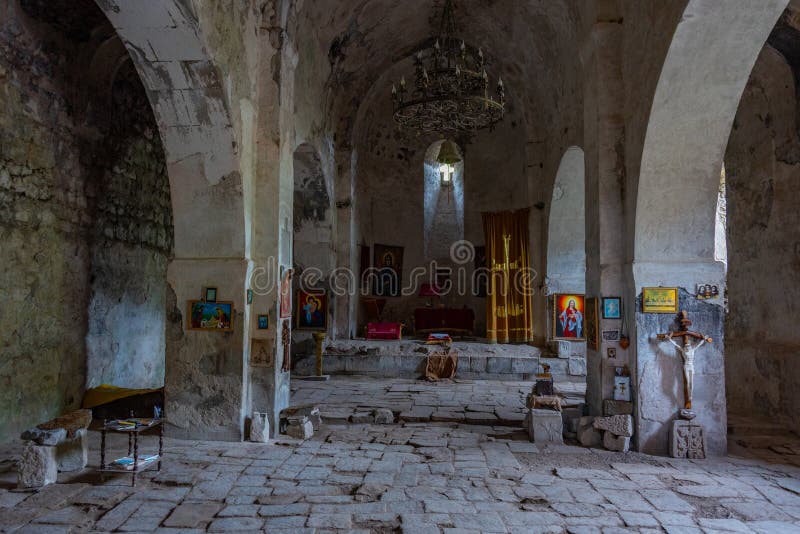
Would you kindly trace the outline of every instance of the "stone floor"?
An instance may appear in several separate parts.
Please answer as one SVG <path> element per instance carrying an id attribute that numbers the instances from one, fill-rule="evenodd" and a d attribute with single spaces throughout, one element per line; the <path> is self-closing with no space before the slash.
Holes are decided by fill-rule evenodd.
<path id="1" fill-rule="evenodd" d="M 395 379 L 389 380 L 366 377 L 354 377 L 332 376 L 329 381 L 292 380 L 291 405 L 314 403 L 319 405 L 324 420 L 335 423 L 345 423 L 359 414 L 377 408 L 387 408 L 393 411 L 398 421 L 409 422 L 440 422 L 469 423 L 492 426 L 521 426 L 524 418 L 526 397 L 531 391 L 532 381 L 461 380 L 434 382 L 406 379 Z M 564 382 L 556 384 L 556 389 L 566 397 L 565 406 L 575 405 L 583 400 L 585 392 L 585 383 Z"/>
<path id="2" fill-rule="evenodd" d="M 166 441 L 166 458 L 162 473 L 145 473 L 136 488 L 131 488 L 126 477 L 118 476 L 102 482 L 91 469 L 73 476 L 60 475 L 60 482 L 35 493 L 14 493 L 12 471 L 0 475 L 0 530 L 20 532 L 185 532 L 264 531 L 272 533 L 339 532 L 387 533 L 570 532 L 576 533 L 661 532 L 676 533 L 757 532 L 766 534 L 800 532 L 800 468 L 758 459 L 723 458 L 698 461 L 659 458 L 633 453 L 622 454 L 567 446 L 540 449 L 527 441 L 493 439 L 476 426 L 440 423 L 408 423 L 400 425 L 327 425 L 306 443 L 288 439 L 268 444 Z M 122 455 L 125 443 L 117 438 L 110 444 Z M 97 450 L 92 451 L 92 464 L 97 464 Z M 96 445 L 100 438 L 93 432 L 92 443 Z"/>

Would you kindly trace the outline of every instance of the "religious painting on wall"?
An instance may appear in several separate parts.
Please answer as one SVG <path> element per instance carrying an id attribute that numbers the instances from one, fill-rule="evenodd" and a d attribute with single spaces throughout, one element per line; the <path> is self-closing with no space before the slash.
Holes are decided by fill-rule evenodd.
<path id="1" fill-rule="evenodd" d="M 293 269 L 287 269 L 282 276 L 280 287 L 280 318 L 290 318 L 292 314 L 292 283 Z"/>
<path id="2" fill-rule="evenodd" d="M 678 288 L 654 287 L 644 287 L 642 293 L 642 313 L 677 313 L 678 309 Z"/>
<path id="3" fill-rule="evenodd" d="M 251 350 L 251 357 L 250 361 L 252 367 L 271 367 L 274 365 L 274 361 L 272 349 L 272 344 L 270 340 L 260 339 L 252 339 Z"/>
<path id="4" fill-rule="evenodd" d="M 586 334 L 587 348 L 594 350 L 599 350 L 599 315 L 598 311 L 599 303 L 599 299 L 594 297 L 586 298 L 586 327 Z"/>
<path id="5" fill-rule="evenodd" d="M 229 332 L 233 331 L 233 302 L 210 302 L 191 300 L 188 303 L 189 330 L 217 331 L 218 332 Z"/>
<path id="6" fill-rule="evenodd" d="M 605 297 L 602 299 L 603 319 L 621 319 L 621 297 Z"/>
<path id="7" fill-rule="evenodd" d="M 376 296 L 389 297 L 399 296 L 401 291 L 402 275 L 403 247 L 375 244 L 373 248 L 373 262 L 376 276 L 373 279 L 373 292 Z"/>
<path id="8" fill-rule="evenodd" d="M 580 341 L 585 339 L 585 299 L 584 295 L 578 294 L 555 294 L 553 297 L 553 339 Z"/>
<path id="9" fill-rule="evenodd" d="M 323 293 L 312 293 L 301 290 L 297 290 L 297 328 L 308 330 L 325 330 L 327 325 L 327 295 Z"/>

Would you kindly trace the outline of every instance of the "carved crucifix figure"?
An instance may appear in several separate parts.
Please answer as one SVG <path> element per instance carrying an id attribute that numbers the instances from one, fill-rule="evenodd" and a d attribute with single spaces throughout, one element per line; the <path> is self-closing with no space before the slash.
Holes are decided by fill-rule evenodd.
<path id="1" fill-rule="evenodd" d="M 682 355 L 684 371 L 685 387 L 685 401 L 684 410 L 691 410 L 692 406 L 693 380 L 694 370 L 694 356 L 696 351 L 705 343 L 712 343 L 712 338 L 700 333 L 689 331 L 692 321 L 688 319 L 686 311 L 681 311 L 680 320 L 681 330 L 657 335 L 659 340 L 666 340 L 675 346 Z M 677 343 L 674 338 L 683 338 L 681 344 Z M 692 340 L 700 340 L 698 344 L 692 345 Z"/>

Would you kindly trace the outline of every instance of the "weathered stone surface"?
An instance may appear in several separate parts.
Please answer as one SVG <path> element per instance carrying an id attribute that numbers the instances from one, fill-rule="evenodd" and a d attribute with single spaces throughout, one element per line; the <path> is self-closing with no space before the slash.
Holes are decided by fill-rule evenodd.
<path id="1" fill-rule="evenodd" d="M 64 440 L 56 446 L 56 454 L 58 470 L 64 472 L 78 471 L 84 469 L 88 462 L 89 444 L 88 431 L 85 429 L 78 429 L 73 438 L 68 438 Z"/>
<path id="2" fill-rule="evenodd" d="M 44 486 L 56 482 L 58 472 L 55 447 L 37 445 L 29 441 L 26 444 L 18 464 L 18 486 L 21 488 L 35 488 Z"/>
<path id="3" fill-rule="evenodd" d="M 670 456 L 677 458 L 706 458 L 706 448 L 704 430 L 702 425 L 694 420 L 690 421 L 684 420 L 675 420 L 672 424 L 670 434 Z"/>
<path id="4" fill-rule="evenodd" d="M 618 436 L 631 437 L 633 434 L 633 420 L 632 416 L 626 415 L 615 415 L 617 416 L 601 417 L 595 418 L 593 425 L 595 429 L 608 431 Z"/>
<path id="5" fill-rule="evenodd" d="M 270 429 L 269 420 L 266 413 L 254 412 L 251 419 L 250 436 L 250 441 L 265 443 L 269 441 Z"/>
<path id="6" fill-rule="evenodd" d="M 622 452 L 629 452 L 631 438 L 627 436 L 618 436 L 610 431 L 604 431 L 603 436 L 603 445 L 607 450 Z"/>
<path id="7" fill-rule="evenodd" d="M 530 439 L 537 444 L 544 443 L 563 443 L 563 422 L 561 412 L 549 410 L 530 409 L 528 419 L 528 431 Z"/>
<path id="8" fill-rule="evenodd" d="M 578 430 L 577 435 L 578 441 L 585 447 L 599 447 L 603 441 L 603 437 L 600 431 L 589 425 L 588 425 Z"/>
<path id="9" fill-rule="evenodd" d="M 32 441 L 39 445 L 50 446 L 54 446 L 66 439 L 67 431 L 63 428 L 59 428 L 47 430 L 34 427 L 23 432 L 20 437 L 24 440 Z"/>
<path id="10" fill-rule="evenodd" d="M 350 416 L 350 422 L 358 424 L 368 424 L 374 422 L 374 417 L 372 412 L 357 412 Z"/>
<path id="11" fill-rule="evenodd" d="M 568 374 L 574 376 L 585 376 L 587 372 L 586 361 L 585 357 L 572 357 L 572 355 L 569 359 L 568 368 Z"/>
<path id="12" fill-rule="evenodd" d="M 209 502 L 189 502 L 178 505 L 164 522 L 163 525 L 170 528 L 196 528 L 203 523 L 211 521 L 214 516 L 219 512 L 222 507 L 221 503 Z"/>
<path id="13" fill-rule="evenodd" d="M 376 424 L 390 424 L 394 423 L 394 415 L 392 411 L 388 409 L 377 409 L 373 412 L 374 416 L 374 420 Z"/>
<path id="14" fill-rule="evenodd" d="M 603 400 L 603 412 L 605 416 L 626 415 L 633 415 L 633 403 L 631 402 L 608 399 Z"/>
<path id="15" fill-rule="evenodd" d="M 315 404 L 302 404 L 304 405 L 291 406 L 280 411 L 280 418 L 282 421 L 292 416 L 306 416 L 312 423 L 315 431 L 319 430 L 322 420 L 319 406 Z"/>
<path id="16" fill-rule="evenodd" d="M 304 440 L 312 437 L 314 433 L 313 425 L 305 416 L 302 420 L 294 422 L 290 420 L 287 430 L 287 434 L 291 437 Z"/>

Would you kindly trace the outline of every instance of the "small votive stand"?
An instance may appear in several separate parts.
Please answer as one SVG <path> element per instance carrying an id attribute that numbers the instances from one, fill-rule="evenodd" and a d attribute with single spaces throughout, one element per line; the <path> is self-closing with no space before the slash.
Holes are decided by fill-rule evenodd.
<path id="1" fill-rule="evenodd" d="M 101 432 L 101 453 L 100 472 L 104 478 L 105 473 L 126 474 L 132 474 L 131 486 L 135 486 L 137 475 L 143 471 L 155 468 L 156 471 L 160 471 L 163 454 L 163 419 L 145 419 L 130 418 L 130 419 L 109 421 L 104 420 Z M 106 465 L 106 448 L 108 432 L 128 434 L 128 444 L 127 463 L 116 463 L 116 460 Z M 139 442 L 139 435 L 158 428 L 158 454 L 140 461 Z M 134 424 L 125 424 L 120 421 L 134 422 Z"/>

